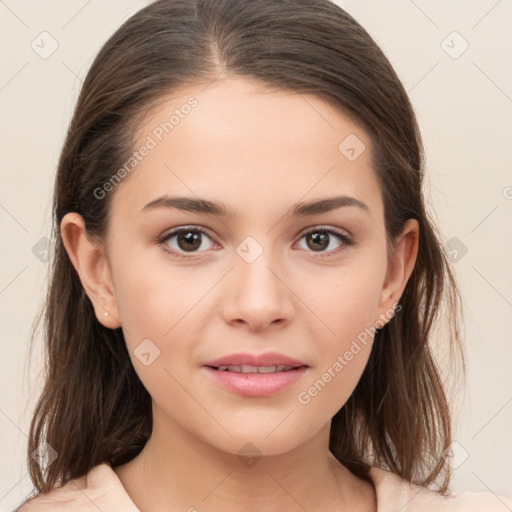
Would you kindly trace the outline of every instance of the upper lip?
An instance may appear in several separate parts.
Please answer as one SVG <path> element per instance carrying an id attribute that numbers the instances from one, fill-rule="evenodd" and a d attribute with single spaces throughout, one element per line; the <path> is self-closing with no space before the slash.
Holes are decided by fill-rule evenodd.
<path id="1" fill-rule="evenodd" d="M 259 355 L 254 355 L 247 353 L 240 353 L 228 355 L 217 359 L 206 362 L 204 366 L 216 367 L 223 366 L 238 366 L 245 365 L 261 367 L 262 366 L 275 366 L 282 365 L 295 367 L 308 366 L 306 363 L 285 355 L 275 352 L 267 352 Z"/>

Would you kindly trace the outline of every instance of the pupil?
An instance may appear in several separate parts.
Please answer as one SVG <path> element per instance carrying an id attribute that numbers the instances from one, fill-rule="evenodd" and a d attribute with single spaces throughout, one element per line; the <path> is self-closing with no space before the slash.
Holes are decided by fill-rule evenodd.
<path id="1" fill-rule="evenodd" d="M 313 241 L 314 243 L 310 248 L 314 249 L 312 250 L 324 249 L 329 246 L 328 245 L 329 235 L 326 233 L 315 233 L 308 236 L 309 241 Z"/>
<path id="2" fill-rule="evenodd" d="M 181 233 L 178 237 L 178 244 L 180 248 L 186 251 L 192 251 L 200 246 L 200 233 L 188 232 L 186 233 Z M 179 242 L 184 241 L 187 243 L 184 246 Z"/>

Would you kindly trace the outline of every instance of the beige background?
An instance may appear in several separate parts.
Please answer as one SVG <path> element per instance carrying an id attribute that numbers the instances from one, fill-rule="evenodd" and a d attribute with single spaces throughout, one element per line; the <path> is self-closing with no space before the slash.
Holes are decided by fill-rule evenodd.
<path id="1" fill-rule="evenodd" d="M 400 76 L 414 104 L 426 146 L 428 175 L 427 194 L 437 214 L 444 239 L 458 254 L 452 265 L 461 283 L 466 314 L 466 342 L 469 363 L 468 388 L 453 408 L 464 412 L 459 416 L 453 490 L 486 490 L 512 495 L 512 269 L 512 51 L 512 1 L 483 0 L 479 1 L 346 0 L 338 3 L 360 21 L 385 51 Z M 40 388 L 38 360 L 30 369 L 25 364 L 29 330 L 40 304 L 46 282 L 47 263 L 40 261 L 44 239 L 50 234 L 51 194 L 58 156 L 83 77 L 100 47 L 125 18 L 147 3 L 143 1 L 56 0 L 41 2 L 22 0 L 0 0 L 0 35 L 4 58 L 0 71 L 1 155 L 0 219 L 2 231 L 0 285 L 1 326 L 0 473 L 0 511 L 11 511 L 32 488 L 26 471 L 25 452 L 30 413 Z M 52 45 L 59 45 L 50 56 L 39 54 L 52 49 Z"/>

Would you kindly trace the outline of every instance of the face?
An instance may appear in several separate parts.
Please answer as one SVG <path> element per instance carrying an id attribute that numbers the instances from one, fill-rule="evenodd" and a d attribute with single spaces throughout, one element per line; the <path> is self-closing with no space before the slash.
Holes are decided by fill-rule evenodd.
<path id="1" fill-rule="evenodd" d="M 98 311 L 98 319 L 107 326 L 116 318 L 122 326 L 132 364 L 153 400 L 154 425 L 174 425 L 225 451 L 235 453 L 249 441 L 263 454 L 281 454 L 304 442 L 323 429 L 351 395 L 367 363 L 373 340 L 373 330 L 391 319 L 405 282 L 388 266 L 382 195 L 370 161 L 371 143 L 366 134 L 346 116 L 316 96 L 273 91 L 253 81 L 239 78 L 218 80 L 207 86 L 192 87 L 165 99 L 139 129 L 136 149 L 141 149 L 136 167 L 112 190 L 111 223 L 107 240 L 106 280 L 111 284 L 108 320 Z M 256 356 L 270 352 L 295 359 L 303 368 L 278 372 L 267 367 L 268 377 L 236 374 L 237 390 L 224 383 L 233 380 L 204 365 L 225 356 L 243 353 Z M 243 392 L 244 379 L 254 381 Z M 308 209 L 308 204 L 333 199 Z M 186 199 L 165 202 L 165 197 Z"/>

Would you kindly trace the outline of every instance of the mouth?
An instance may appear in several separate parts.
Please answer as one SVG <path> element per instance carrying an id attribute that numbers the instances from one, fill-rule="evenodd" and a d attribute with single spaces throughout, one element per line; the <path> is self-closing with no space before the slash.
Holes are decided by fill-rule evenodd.
<path id="1" fill-rule="evenodd" d="M 246 396 L 261 397 L 274 395 L 292 387 L 310 370 L 309 366 L 305 362 L 284 354 L 273 352 L 266 352 L 261 354 L 241 353 L 236 353 L 203 363 L 203 367 L 211 381 L 225 390 Z"/>
<path id="2" fill-rule="evenodd" d="M 280 365 L 268 366 L 234 365 L 221 365 L 217 367 L 208 365 L 203 367 L 211 380 L 222 388 L 236 394 L 253 397 L 267 397 L 275 395 L 293 387 L 308 372 L 309 366 L 305 365 L 295 366 Z"/>
<path id="3" fill-rule="evenodd" d="M 248 373 L 260 373 L 260 368 L 262 373 L 272 373 L 278 371 L 285 371 L 296 367 L 307 366 L 305 362 L 290 356 L 276 352 L 266 352 L 261 354 L 241 353 L 236 353 L 228 355 L 212 360 L 203 362 L 203 365 L 219 369 L 222 371 L 232 371 Z"/>
<path id="4" fill-rule="evenodd" d="M 246 374 L 252 374 L 256 373 L 261 374 L 265 374 L 285 372 L 297 369 L 298 368 L 306 368 L 306 365 L 298 365 L 294 366 L 288 365 L 259 366 L 245 365 L 221 365 L 217 367 L 213 366 L 207 366 L 210 368 L 223 372 L 230 372 Z"/>

